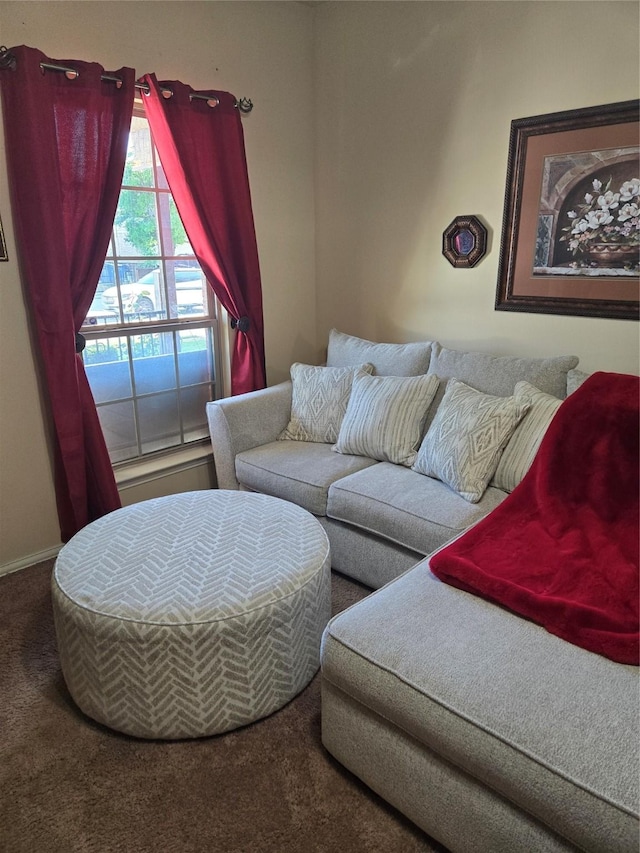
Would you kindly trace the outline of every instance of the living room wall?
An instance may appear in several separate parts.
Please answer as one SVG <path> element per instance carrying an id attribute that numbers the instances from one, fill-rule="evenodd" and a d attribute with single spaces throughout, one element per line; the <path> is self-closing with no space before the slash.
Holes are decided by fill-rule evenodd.
<path id="1" fill-rule="evenodd" d="M 267 365 L 270 382 L 280 377 L 292 361 L 314 359 L 317 350 L 315 306 L 313 180 L 313 8 L 297 3 L 279 2 L 6 2 L 0 0 L 0 30 L 2 44 L 35 46 L 52 58 L 94 60 L 109 69 L 132 65 L 139 74 L 154 70 L 159 79 L 179 79 L 197 88 L 218 88 L 252 98 L 255 108 L 243 121 L 263 284 Z M 28 320 L 22 294 L 9 204 L 2 132 L 0 132 L 0 211 L 8 244 L 9 262 L 0 264 L 0 363 L 2 391 L 0 410 L 0 573 L 49 555 L 60 542 L 43 406 L 29 336 Z M 120 488 L 124 503 L 174 492 L 210 487 L 214 481 L 211 459 L 195 459 L 173 473 L 148 472 Z"/>
<path id="2" fill-rule="evenodd" d="M 81 2 L 0 0 L 1 43 L 32 45 L 53 57 L 95 60 L 110 68 L 127 65 L 202 88 L 220 88 L 253 98 L 255 110 L 243 120 L 264 291 L 267 368 L 270 384 L 286 377 L 292 361 L 320 361 L 331 326 L 371 339 L 396 341 L 435 338 L 450 346 L 531 355 L 577 353 L 584 368 L 638 372 L 638 326 L 630 322 L 493 311 L 510 121 L 514 118 L 638 97 L 637 3 L 525 0 L 514 2 L 213 2 Z M 21 288 L 8 199 L 3 140 L 0 132 L 0 209 L 11 259 L 0 267 L 0 573 L 48 555 L 60 543 L 45 419 Z M 442 230 L 460 214 L 479 214 L 490 228 L 489 254 L 472 270 L 455 270 L 441 255 Z M 210 459 L 195 459 L 185 468 L 159 477 L 142 475 L 121 490 L 124 503 L 177 491 L 208 487 L 214 482 Z"/>
<path id="3" fill-rule="evenodd" d="M 510 126 L 512 119 L 638 98 L 638 3 L 632 2 L 336 2 L 318 5 L 316 17 L 316 98 L 317 108 L 316 225 L 318 332 L 321 343 L 331 327 L 376 340 L 400 341 L 434 338 L 451 347 L 536 356 L 576 353 L 587 372 L 599 369 L 638 373 L 639 364 L 638 323 L 627 321 L 494 311 Z M 479 215 L 489 229 L 489 254 L 473 269 L 456 269 L 441 255 L 442 233 L 457 215 Z"/>

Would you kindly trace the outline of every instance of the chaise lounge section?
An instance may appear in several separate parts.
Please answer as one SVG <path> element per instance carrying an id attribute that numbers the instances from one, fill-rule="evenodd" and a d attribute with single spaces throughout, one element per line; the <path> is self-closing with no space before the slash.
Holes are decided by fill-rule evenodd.
<path id="1" fill-rule="evenodd" d="M 639 832 L 638 667 L 616 663 L 557 638 L 539 626 L 482 599 L 437 580 L 425 559 L 406 574 L 334 618 L 325 631 L 322 652 L 322 739 L 329 752 L 370 787 L 454 853 L 551 853 L 581 850 L 593 853 L 637 853 Z"/>

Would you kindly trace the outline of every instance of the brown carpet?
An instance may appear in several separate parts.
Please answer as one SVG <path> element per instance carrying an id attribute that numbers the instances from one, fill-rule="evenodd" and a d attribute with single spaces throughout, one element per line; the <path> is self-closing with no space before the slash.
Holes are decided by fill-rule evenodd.
<path id="1" fill-rule="evenodd" d="M 325 853 L 331 851 L 376 851 L 391 853 L 443 850 L 328 755 L 321 745 L 319 675 L 292 703 L 266 719 L 222 736 L 179 742 L 142 741 L 121 735 L 91 721 L 77 709 L 65 688 L 57 658 L 49 588 L 52 560 L 0 579 L 0 852 L 5 853 L 194 853 Z M 367 589 L 340 576 L 333 575 L 334 613 L 367 595 Z"/>

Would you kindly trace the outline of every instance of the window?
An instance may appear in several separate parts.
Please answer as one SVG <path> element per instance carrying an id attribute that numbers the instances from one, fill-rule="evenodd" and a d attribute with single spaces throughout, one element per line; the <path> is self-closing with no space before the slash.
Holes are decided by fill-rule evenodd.
<path id="1" fill-rule="evenodd" d="M 118 463 L 208 437 L 205 402 L 220 396 L 217 381 L 217 303 L 196 260 L 179 217 L 151 138 L 150 128 L 140 106 L 132 118 L 126 166 L 110 244 L 95 296 L 82 329 L 87 342 L 83 357 L 112 463 Z"/>

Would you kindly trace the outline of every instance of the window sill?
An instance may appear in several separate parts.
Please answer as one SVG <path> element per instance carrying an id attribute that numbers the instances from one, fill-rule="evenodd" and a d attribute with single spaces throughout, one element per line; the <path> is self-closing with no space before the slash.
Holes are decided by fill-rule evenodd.
<path id="1" fill-rule="evenodd" d="M 148 459 L 136 460 L 130 463 L 123 463 L 113 470 L 118 488 L 124 489 L 145 483 L 201 465 L 206 460 L 212 458 L 212 450 L 210 440 L 190 446 L 178 448 L 174 451 L 162 454 Z"/>

